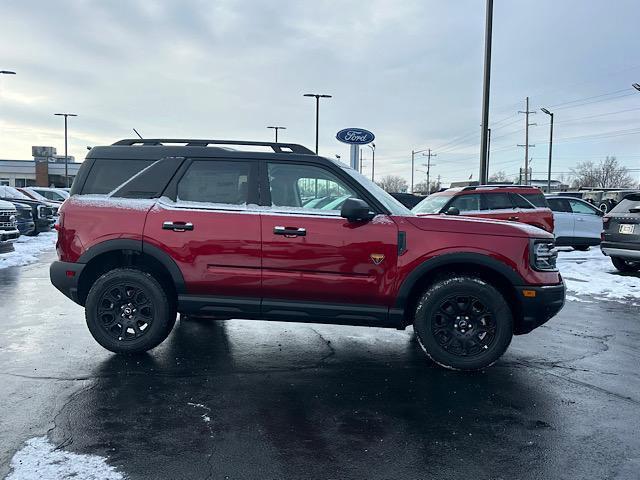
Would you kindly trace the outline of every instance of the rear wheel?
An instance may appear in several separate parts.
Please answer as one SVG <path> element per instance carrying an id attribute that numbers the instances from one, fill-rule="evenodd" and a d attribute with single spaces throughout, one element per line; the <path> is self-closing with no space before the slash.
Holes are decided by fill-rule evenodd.
<path id="1" fill-rule="evenodd" d="M 634 261 L 626 260 L 622 258 L 618 257 L 611 257 L 611 261 L 616 269 L 621 272 L 636 272 L 640 271 L 640 261 Z"/>
<path id="2" fill-rule="evenodd" d="M 453 276 L 438 281 L 427 289 L 418 302 L 414 319 L 414 327 L 421 347 L 432 360 L 443 367 L 459 370 L 477 370 L 490 366 L 504 353 L 510 343 L 513 333 L 513 320 L 511 311 L 501 292 L 480 278 L 469 276 Z"/>
<path id="3" fill-rule="evenodd" d="M 89 292 L 85 306 L 85 314 L 88 327 L 95 340 L 106 349 L 116 353 L 139 353 L 154 348 L 167 338 L 175 322 L 176 314 L 161 284 L 150 274 L 139 270 L 127 268 L 119 268 L 106 273 L 96 280 Z"/>

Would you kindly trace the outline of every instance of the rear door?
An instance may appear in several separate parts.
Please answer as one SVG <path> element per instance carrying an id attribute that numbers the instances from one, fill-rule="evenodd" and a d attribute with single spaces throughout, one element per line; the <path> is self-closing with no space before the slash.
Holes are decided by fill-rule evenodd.
<path id="1" fill-rule="evenodd" d="M 303 321 L 306 316 L 321 315 L 349 318 L 356 323 L 368 315 L 381 320 L 392 302 L 391 289 L 396 272 L 398 227 L 388 215 L 378 215 L 373 221 L 351 223 L 340 216 L 340 208 L 347 198 L 364 196 L 348 178 L 321 165 L 267 162 L 263 178 L 268 185 L 267 192 L 270 198 L 261 215 L 263 250 L 263 314 L 268 318 L 284 313 L 296 315 Z"/>
<path id="2" fill-rule="evenodd" d="M 171 256 L 183 274 L 188 295 L 203 297 L 189 299 L 235 313 L 250 312 L 259 312 L 261 255 L 260 222 L 259 213 L 247 205 L 257 203 L 257 162 L 239 159 L 192 159 L 184 163 L 162 198 L 148 214 L 144 231 L 144 243 L 159 248 Z"/>
<path id="3" fill-rule="evenodd" d="M 567 200 L 570 205 L 575 221 L 574 236 L 578 238 L 595 239 L 599 239 L 603 228 L 602 216 L 598 212 L 598 210 L 585 202 L 574 199 Z"/>
<path id="4" fill-rule="evenodd" d="M 575 236 L 575 216 L 567 199 L 549 197 L 547 201 L 553 213 L 554 219 L 554 234 L 556 238 L 561 240 L 561 244 L 563 239 L 566 242 L 572 243 Z"/>
<path id="5" fill-rule="evenodd" d="M 482 217 L 513 221 L 521 221 L 519 213 L 515 208 L 510 199 L 507 193 L 498 192 L 494 193 L 486 193 L 481 195 Z"/>

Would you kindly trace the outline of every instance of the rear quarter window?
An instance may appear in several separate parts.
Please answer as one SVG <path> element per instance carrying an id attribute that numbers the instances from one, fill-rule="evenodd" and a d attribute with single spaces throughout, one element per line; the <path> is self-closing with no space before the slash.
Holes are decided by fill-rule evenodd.
<path id="1" fill-rule="evenodd" d="M 542 193 L 520 193 L 525 198 L 535 206 L 541 208 L 549 208 L 549 206 L 546 199 Z"/>
<path id="2" fill-rule="evenodd" d="M 96 159 L 87 175 L 86 180 L 82 188 L 81 194 L 107 194 L 139 172 L 153 163 L 154 160 L 111 159 Z"/>

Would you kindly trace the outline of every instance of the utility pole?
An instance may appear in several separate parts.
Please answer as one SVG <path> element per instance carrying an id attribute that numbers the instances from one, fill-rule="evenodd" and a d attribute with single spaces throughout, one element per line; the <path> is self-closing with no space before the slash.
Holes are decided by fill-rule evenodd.
<path id="1" fill-rule="evenodd" d="M 414 181 L 415 159 L 415 155 L 421 153 L 426 152 L 431 150 L 429 149 L 425 149 L 421 150 L 417 150 L 419 151 L 412 150 L 411 155 L 411 186 L 410 193 L 413 193 L 414 189 Z"/>
<path id="2" fill-rule="evenodd" d="M 526 100 L 526 107 L 525 111 L 519 111 L 518 113 L 525 113 L 525 145 L 518 144 L 518 146 L 523 146 L 525 149 L 525 161 L 524 170 L 525 168 L 524 184 L 527 185 L 529 184 L 529 147 L 535 147 L 535 145 L 529 145 L 529 126 L 533 126 L 537 124 L 533 123 L 529 124 L 529 115 L 537 113 L 534 111 L 529 111 L 529 98 L 527 95 Z"/>
<path id="3" fill-rule="evenodd" d="M 491 128 L 488 128 L 488 139 L 487 144 L 486 167 L 487 185 L 488 183 L 489 174 L 490 154 L 490 150 L 491 132 Z"/>
<path id="4" fill-rule="evenodd" d="M 551 193 L 551 179 L 552 157 L 552 153 L 553 131 L 554 117 L 554 113 L 545 108 L 541 108 L 542 112 L 550 116 L 550 137 L 549 141 L 548 164 L 547 189 L 547 193 Z"/>
<path id="5" fill-rule="evenodd" d="M 65 183 L 67 188 L 71 187 L 70 186 L 69 178 L 68 173 L 68 140 L 67 117 L 77 117 L 77 114 L 69 113 L 55 113 L 55 116 L 64 116 L 64 131 L 65 153 Z"/>
<path id="6" fill-rule="evenodd" d="M 427 174 L 426 180 L 427 178 L 427 193 L 429 196 L 430 192 L 430 173 L 431 161 L 431 157 L 437 156 L 437 154 L 433 153 L 432 152 L 430 148 L 426 150 L 428 153 L 424 156 L 427 156 L 427 164 L 424 165 L 427 167 L 426 176 Z"/>
<path id="7" fill-rule="evenodd" d="M 490 90 L 491 57 L 492 37 L 493 0 L 486 0 L 485 38 L 484 72 L 483 83 L 482 121 L 481 149 L 480 154 L 480 169 L 479 184 L 486 184 L 488 180 L 488 134 L 489 112 Z"/>

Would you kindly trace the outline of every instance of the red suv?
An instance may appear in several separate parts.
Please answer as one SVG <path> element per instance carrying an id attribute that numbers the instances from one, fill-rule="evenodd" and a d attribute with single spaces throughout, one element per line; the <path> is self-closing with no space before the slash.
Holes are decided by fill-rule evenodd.
<path id="1" fill-rule="evenodd" d="M 526 225 L 452 216 L 418 217 L 358 172 L 295 144 L 196 140 L 123 140 L 111 146 L 92 148 L 75 179 L 70 196 L 60 210 L 57 248 L 59 259 L 49 269 L 53 285 L 84 308 L 89 331 L 100 344 L 113 352 L 142 352 L 159 345 L 170 333 L 178 312 L 226 319 L 237 318 L 404 328 L 412 324 L 424 351 L 438 364 L 451 368 L 469 370 L 486 367 L 496 361 L 508 347 L 513 334 L 525 334 L 553 317 L 564 305 L 565 287 L 555 264 L 554 236 Z M 261 146 L 268 152 L 246 151 Z"/>
<path id="2" fill-rule="evenodd" d="M 554 224 L 553 214 L 541 190 L 537 187 L 517 185 L 488 185 L 486 186 L 472 186 L 460 188 L 452 188 L 430 195 L 411 210 L 419 216 L 437 214 L 460 215 L 521 222 L 540 228 L 553 234 Z"/>

